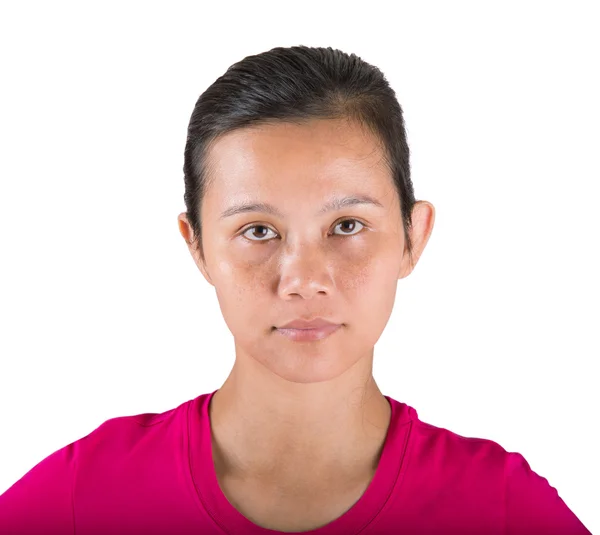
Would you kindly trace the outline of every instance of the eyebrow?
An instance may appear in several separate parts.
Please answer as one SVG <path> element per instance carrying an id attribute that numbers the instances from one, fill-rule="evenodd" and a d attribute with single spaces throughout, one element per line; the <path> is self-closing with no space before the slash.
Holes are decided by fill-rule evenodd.
<path id="1" fill-rule="evenodd" d="M 328 212 L 342 209 L 350 206 L 359 205 L 374 205 L 381 208 L 385 208 L 378 200 L 368 195 L 358 195 L 346 197 L 335 198 L 326 203 L 315 215 L 321 215 Z M 247 212 L 264 212 L 278 217 L 283 218 L 283 214 L 275 207 L 267 203 L 258 202 L 256 203 L 242 203 L 234 205 L 222 212 L 220 219 Z"/>

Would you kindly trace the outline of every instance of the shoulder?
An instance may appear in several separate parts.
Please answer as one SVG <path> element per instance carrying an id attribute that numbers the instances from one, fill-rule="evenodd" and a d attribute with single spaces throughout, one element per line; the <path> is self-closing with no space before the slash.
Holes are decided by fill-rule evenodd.
<path id="1" fill-rule="evenodd" d="M 131 450 L 138 448 L 141 443 L 147 447 L 155 447 L 170 436 L 180 437 L 182 432 L 185 432 L 190 401 L 186 401 L 178 406 L 161 413 L 144 413 L 114 417 L 105 421 L 91 432 L 70 445 L 78 462 L 78 469 L 82 469 L 82 465 L 89 458 L 93 458 L 96 466 L 104 460 L 113 459 L 118 456 L 128 455 Z"/>
<path id="2" fill-rule="evenodd" d="M 415 419 L 411 435 L 411 441 L 408 465 L 417 469 L 420 475 L 466 500 L 473 501 L 481 500 L 481 506 L 492 501 L 497 503 L 506 524 L 507 532 L 513 535 L 535 535 L 539 533 L 563 535 L 588 534 L 590 533 L 569 508 L 549 481 L 531 469 L 530 465 L 522 454 L 507 450 L 496 441 L 483 438 L 466 436 Z"/>
<path id="3" fill-rule="evenodd" d="M 191 400 L 183 403 L 177 407 L 161 413 L 144 413 L 110 418 L 87 434 L 51 453 L 36 464 L 4 493 L 1 497 L 7 500 L 7 496 L 21 491 L 24 495 L 38 489 L 41 497 L 45 488 L 50 493 L 58 488 L 64 490 L 63 494 L 70 493 L 73 479 L 85 466 L 93 464 L 97 470 L 102 470 L 104 463 L 111 463 L 116 457 L 129 455 L 141 442 L 153 447 L 170 435 L 181 436 L 187 422 L 187 414 Z"/>
<path id="4" fill-rule="evenodd" d="M 591 534 L 559 494 L 558 489 L 550 484 L 549 480 L 532 470 L 527 460 L 520 453 L 510 452 L 505 467 L 505 505 L 508 525 L 511 533 L 526 534 L 534 533 L 586 535 Z"/>
<path id="5" fill-rule="evenodd" d="M 162 444 L 180 443 L 182 427 L 187 420 L 188 401 L 175 408 L 162 413 L 148 413 L 116 417 L 107 420 L 88 434 L 48 455 L 34 466 L 0 496 L 0 533 L 24 534 L 29 533 L 74 533 L 74 490 L 80 482 L 91 488 L 110 477 L 133 460 L 141 458 L 150 451 L 159 451 Z"/>
<path id="6" fill-rule="evenodd" d="M 431 463 L 442 462 L 446 465 L 451 464 L 461 470 L 484 470 L 495 472 L 498 477 L 502 476 L 508 464 L 512 454 L 497 442 L 491 439 L 461 435 L 448 429 L 430 424 L 417 419 L 414 423 L 411 439 L 413 443 L 412 453 L 425 462 Z"/>

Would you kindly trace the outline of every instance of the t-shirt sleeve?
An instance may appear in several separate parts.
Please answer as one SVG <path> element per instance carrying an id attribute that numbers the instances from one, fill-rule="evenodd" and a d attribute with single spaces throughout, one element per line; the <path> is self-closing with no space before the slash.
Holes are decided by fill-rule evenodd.
<path id="1" fill-rule="evenodd" d="M 0 496 L 0 534 L 23 535 L 43 534 L 50 535 L 74 535 L 72 488 L 75 461 L 73 443 L 53 453 L 37 464 Z"/>
<path id="2" fill-rule="evenodd" d="M 559 495 L 556 489 L 549 484 L 548 480 L 535 473 L 522 455 L 515 452 L 510 452 L 507 459 L 506 470 L 506 502 L 507 535 L 591 535 L 591 533 L 568 507 Z"/>

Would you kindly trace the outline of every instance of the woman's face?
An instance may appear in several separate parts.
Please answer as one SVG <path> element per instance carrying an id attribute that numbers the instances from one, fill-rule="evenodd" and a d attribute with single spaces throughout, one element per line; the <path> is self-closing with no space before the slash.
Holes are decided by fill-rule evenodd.
<path id="1" fill-rule="evenodd" d="M 212 182 L 202 203 L 202 239 L 205 263 L 194 253 L 195 261 L 209 283 L 214 285 L 224 319 L 235 339 L 236 359 L 254 359 L 272 372 L 287 380 L 300 383 L 319 382 L 337 377 L 364 357 L 373 357 L 373 347 L 380 336 L 392 312 L 398 280 L 410 272 L 402 224 L 398 195 L 375 138 L 355 125 L 341 120 L 318 120 L 302 125 L 284 123 L 238 130 L 225 135 L 211 148 L 208 166 Z M 343 326 L 322 340 L 297 342 L 281 335 L 275 328 L 300 317 L 307 318 L 321 317 Z M 372 199 L 376 204 L 364 203 L 323 211 L 332 201 L 352 197 Z M 239 205 L 260 203 L 272 207 L 271 211 L 259 208 L 222 215 Z"/>

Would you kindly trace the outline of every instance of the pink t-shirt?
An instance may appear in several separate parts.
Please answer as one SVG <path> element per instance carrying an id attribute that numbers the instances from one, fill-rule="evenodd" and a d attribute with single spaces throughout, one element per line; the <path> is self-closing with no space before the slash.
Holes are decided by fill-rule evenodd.
<path id="1" fill-rule="evenodd" d="M 210 427 L 208 408 L 212 394 L 203 394 L 161 414 L 143 414 L 109 419 L 88 435 L 58 450 L 42 460 L 0 496 L 0 533 L 14 535 L 111 535 L 115 534 L 140 535 L 273 535 L 280 532 L 260 527 L 245 517 L 230 504 L 218 485 L 212 461 Z M 305 533 L 317 535 L 422 535 L 426 534 L 465 535 L 567 535 L 590 534 L 546 479 L 533 472 L 522 454 L 509 452 L 491 440 L 464 437 L 420 421 L 414 408 L 386 396 L 392 407 L 392 416 L 386 440 L 374 478 L 360 499 L 341 516 L 322 527 Z"/>

